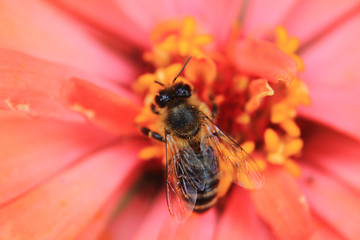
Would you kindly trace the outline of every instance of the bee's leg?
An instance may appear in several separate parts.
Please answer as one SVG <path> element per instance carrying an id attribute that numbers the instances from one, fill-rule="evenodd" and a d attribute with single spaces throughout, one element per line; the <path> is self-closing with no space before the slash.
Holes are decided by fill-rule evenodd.
<path id="1" fill-rule="evenodd" d="M 155 114 L 159 115 L 160 114 L 156 109 L 156 108 L 155 104 L 151 104 L 151 111 Z"/>
<path id="2" fill-rule="evenodd" d="M 212 105 L 211 106 L 212 115 L 212 119 L 215 119 L 217 114 L 218 108 L 217 104 L 215 102 L 213 95 L 209 95 L 211 96 L 209 97 Z"/>
<path id="3" fill-rule="evenodd" d="M 141 127 L 141 132 L 145 135 L 150 137 L 154 139 L 162 142 L 166 142 L 165 138 L 158 133 L 150 130 L 150 129 L 145 127 Z"/>

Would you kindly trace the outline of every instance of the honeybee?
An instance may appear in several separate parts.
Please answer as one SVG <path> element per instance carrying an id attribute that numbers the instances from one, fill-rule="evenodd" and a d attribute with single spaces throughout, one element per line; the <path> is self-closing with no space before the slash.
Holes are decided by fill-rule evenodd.
<path id="1" fill-rule="evenodd" d="M 173 81 L 171 85 L 166 87 L 161 82 L 156 82 L 164 87 L 156 96 L 151 107 L 152 111 L 160 116 L 160 120 L 164 128 L 164 136 L 145 127 L 141 128 L 142 133 L 155 139 L 166 143 L 166 194 L 167 204 L 171 215 L 179 222 L 184 222 L 192 212 L 203 212 L 209 209 L 217 202 L 220 182 L 223 177 L 228 177 L 234 182 L 248 189 L 254 189 L 262 187 L 264 183 L 264 177 L 262 171 L 250 155 L 245 152 L 237 143 L 219 129 L 209 117 L 210 113 L 209 108 L 194 95 L 190 85 L 176 81 L 190 59 L 190 57 Z"/>

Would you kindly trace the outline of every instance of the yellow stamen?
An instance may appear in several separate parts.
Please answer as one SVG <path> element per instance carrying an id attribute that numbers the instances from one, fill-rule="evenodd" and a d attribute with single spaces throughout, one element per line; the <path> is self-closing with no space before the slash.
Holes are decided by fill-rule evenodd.
<path id="1" fill-rule="evenodd" d="M 236 121 L 237 123 L 246 125 L 250 123 L 251 119 L 250 115 L 246 113 L 245 113 L 241 115 L 236 118 Z"/>
<path id="2" fill-rule="evenodd" d="M 268 152 L 274 152 L 278 149 L 280 142 L 278 134 L 273 130 L 274 129 L 269 128 L 267 129 L 266 129 L 264 137 L 265 147 Z"/>
<path id="3" fill-rule="evenodd" d="M 220 183 L 219 182 L 218 195 L 220 197 L 222 197 L 226 194 L 232 183 L 232 178 L 233 177 L 225 175 L 227 176 L 222 177 Z"/>
<path id="4" fill-rule="evenodd" d="M 286 99 L 286 103 L 287 102 L 289 106 L 296 107 L 301 104 L 306 105 L 308 105 L 307 106 L 311 104 L 311 100 L 309 94 L 308 88 L 307 87 L 299 78 L 295 78 L 291 83 L 289 86 L 289 90 L 288 88 L 289 93 Z"/>
<path id="5" fill-rule="evenodd" d="M 180 55 L 184 56 L 188 54 L 190 51 L 190 46 L 187 40 L 185 39 L 180 39 L 179 42 L 179 51 Z"/>
<path id="6" fill-rule="evenodd" d="M 264 171 L 266 169 L 267 165 L 266 161 L 265 161 L 262 159 L 255 159 L 255 163 L 256 162 L 258 167 L 262 170 Z"/>
<path id="7" fill-rule="evenodd" d="M 153 74 L 146 73 L 146 74 L 141 75 L 138 79 L 134 84 L 133 87 L 134 91 L 140 94 L 142 94 L 146 93 L 146 92 L 154 82 L 156 79 L 155 75 Z"/>
<path id="8" fill-rule="evenodd" d="M 275 152 L 277 153 L 271 153 L 267 155 L 267 159 L 270 163 L 278 165 L 283 164 L 285 160 L 284 156 L 279 152 Z"/>
<path id="9" fill-rule="evenodd" d="M 157 120 L 157 116 L 153 114 L 149 106 L 142 109 L 140 114 L 136 117 L 135 122 L 135 123 L 140 124 L 148 124 L 146 123 L 152 122 Z"/>
<path id="10" fill-rule="evenodd" d="M 255 143 L 252 141 L 247 141 L 242 144 L 241 145 L 242 148 L 249 154 L 251 154 L 255 149 Z"/>
<path id="11" fill-rule="evenodd" d="M 196 46 L 197 45 L 201 46 L 206 45 L 211 43 L 215 40 L 214 39 L 211 35 L 203 34 L 201 35 L 195 36 L 193 40 L 193 42 Z"/>
<path id="12" fill-rule="evenodd" d="M 143 57 L 144 61 L 150 63 L 152 63 L 155 67 L 159 68 L 160 67 L 164 67 L 168 66 L 171 62 L 171 57 L 168 53 L 161 50 L 158 46 L 154 46 L 152 50 L 153 51 L 148 51 L 144 52 Z"/>
<path id="13" fill-rule="evenodd" d="M 299 178 L 301 175 L 301 169 L 299 165 L 293 160 L 292 159 L 288 159 L 284 162 L 284 166 L 294 177 Z"/>
<path id="14" fill-rule="evenodd" d="M 271 120 L 272 123 L 277 124 L 285 121 L 289 119 L 290 118 L 294 118 L 296 115 L 296 110 L 288 106 L 285 102 L 280 102 L 282 103 L 276 104 L 272 107 Z"/>
<path id="15" fill-rule="evenodd" d="M 152 41 L 154 42 L 154 48 L 165 53 L 172 55 L 179 55 L 184 57 L 189 56 L 199 56 L 204 55 L 202 50 L 203 46 L 207 45 L 213 41 L 213 37 L 208 34 L 200 34 L 196 33 L 197 27 L 194 17 L 187 17 L 182 21 L 174 21 L 168 24 L 159 25 L 159 27 L 155 29 L 151 36 Z M 147 53 L 146 58 L 149 59 L 154 59 L 153 55 Z"/>
<path id="16" fill-rule="evenodd" d="M 291 156 L 299 153 L 301 150 L 303 146 L 303 141 L 299 138 L 298 138 L 290 140 L 288 143 L 286 143 L 284 151 L 284 155 L 289 156 Z"/>
<path id="17" fill-rule="evenodd" d="M 151 33 L 150 37 L 150 41 L 155 44 L 160 42 L 163 41 L 165 36 L 167 36 L 172 33 L 178 31 L 181 26 L 182 22 L 181 20 L 177 19 L 173 20 L 172 20 L 161 23 L 156 27 L 155 27 Z"/>
<path id="18" fill-rule="evenodd" d="M 192 17 L 186 17 L 184 21 L 182 26 L 180 32 L 181 35 L 186 38 L 186 37 L 190 37 L 195 34 L 196 27 L 196 23 L 194 18 Z"/>
<path id="19" fill-rule="evenodd" d="M 237 91 L 245 91 L 247 88 L 249 84 L 249 80 L 248 77 L 244 76 L 236 75 L 233 78 L 233 82 L 236 84 L 235 87 Z"/>
<path id="20" fill-rule="evenodd" d="M 160 44 L 158 44 L 158 48 L 163 51 L 166 52 L 175 53 L 176 49 L 175 49 L 178 44 L 177 45 L 177 41 L 176 36 L 172 35 L 165 39 L 165 41 Z"/>
<path id="21" fill-rule="evenodd" d="M 281 126 L 283 130 L 285 130 L 288 135 L 292 137 L 299 137 L 301 133 L 299 128 L 293 119 L 289 119 L 280 123 L 280 127 Z"/>
<path id="22" fill-rule="evenodd" d="M 289 55 L 297 62 L 298 68 L 299 71 L 303 71 L 305 66 L 302 60 L 296 53 L 300 45 L 300 42 L 298 38 L 289 36 L 287 31 L 284 27 L 280 26 L 278 27 L 277 27 L 275 31 L 276 41 L 276 45 L 283 51 Z"/>
<path id="23" fill-rule="evenodd" d="M 162 157 L 163 155 L 163 147 L 162 145 L 160 150 L 160 146 L 156 145 L 154 145 L 152 146 L 146 147 L 142 149 L 139 153 L 139 159 L 143 160 L 147 160 L 155 158 Z"/>

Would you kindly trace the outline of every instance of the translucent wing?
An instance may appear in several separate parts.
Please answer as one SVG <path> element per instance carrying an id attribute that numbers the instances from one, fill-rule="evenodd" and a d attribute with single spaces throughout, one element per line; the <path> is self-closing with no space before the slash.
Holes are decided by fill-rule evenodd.
<path id="1" fill-rule="evenodd" d="M 205 180 L 204 167 L 186 140 L 180 139 L 171 134 L 166 134 L 166 151 L 167 159 L 166 170 L 167 174 L 166 179 L 166 194 L 168 207 L 171 215 L 179 222 L 183 222 L 189 217 L 193 210 L 197 199 L 197 192 L 205 189 Z"/>
<path id="2" fill-rule="evenodd" d="M 248 189 L 256 189 L 261 188 L 264 184 L 264 176 L 260 168 L 250 155 L 245 152 L 240 146 L 229 137 L 220 130 L 210 119 L 204 116 L 205 125 L 204 132 L 205 137 L 204 140 L 205 144 L 211 146 L 215 151 L 218 158 L 220 169 L 222 173 L 232 177 L 233 181 L 234 182 Z"/>

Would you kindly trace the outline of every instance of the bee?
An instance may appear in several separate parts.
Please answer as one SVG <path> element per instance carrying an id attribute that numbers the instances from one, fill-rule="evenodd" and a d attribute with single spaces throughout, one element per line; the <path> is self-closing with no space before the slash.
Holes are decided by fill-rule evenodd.
<path id="1" fill-rule="evenodd" d="M 160 120 L 164 129 L 164 136 L 145 127 L 140 128 L 143 133 L 155 139 L 166 143 L 166 198 L 170 214 L 179 222 L 184 222 L 193 212 L 203 212 L 209 209 L 217 202 L 220 183 L 223 177 L 227 177 L 236 183 L 248 189 L 256 189 L 262 187 L 264 180 L 263 173 L 252 157 L 248 154 L 233 140 L 219 129 L 209 117 L 210 111 L 206 104 L 202 102 L 194 95 L 190 85 L 183 82 L 176 82 L 191 57 L 186 62 L 170 86 L 165 87 L 161 82 L 155 82 L 164 87 L 155 97 L 154 102 L 151 106 L 152 111 L 160 116 Z M 213 106 L 213 113 L 217 108 Z"/>

